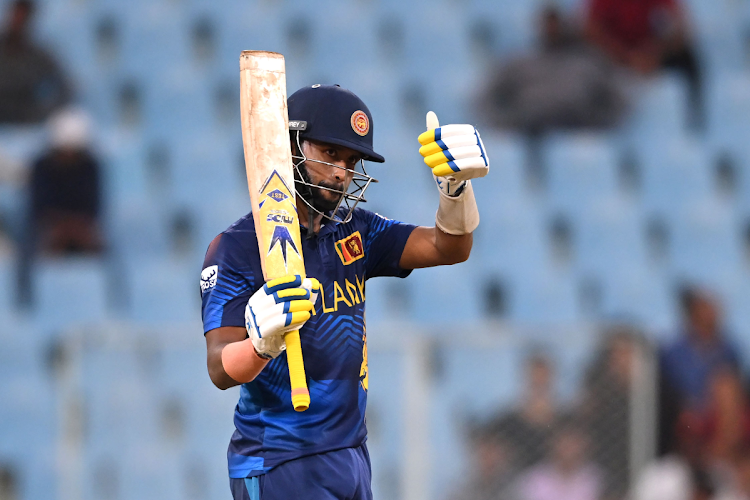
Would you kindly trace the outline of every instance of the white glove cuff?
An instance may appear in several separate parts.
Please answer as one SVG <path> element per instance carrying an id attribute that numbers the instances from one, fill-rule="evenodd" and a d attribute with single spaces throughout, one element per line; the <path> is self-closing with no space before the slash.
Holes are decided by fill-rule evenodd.
<path id="1" fill-rule="evenodd" d="M 455 235 L 460 235 L 471 233 L 478 227 L 479 221 L 479 214 L 472 187 L 471 181 L 466 181 L 466 185 L 460 195 L 456 197 L 451 197 L 440 191 L 440 196 L 439 207 L 436 214 L 436 226 L 445 233 Z"/>

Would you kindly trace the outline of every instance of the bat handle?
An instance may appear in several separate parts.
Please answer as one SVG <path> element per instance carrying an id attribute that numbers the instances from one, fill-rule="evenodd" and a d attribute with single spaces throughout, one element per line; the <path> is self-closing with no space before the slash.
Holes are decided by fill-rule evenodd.
<path id="1" fill-rule="evenodd" d="M 307 385 L 304 364 L 302 354 L 299 331 L 288 332 L 285 336 L 287 359 L 291 385 L 291 398 L 295 411 L 301 412 L 309 409 L 310 399 L 309 391 Z"/>

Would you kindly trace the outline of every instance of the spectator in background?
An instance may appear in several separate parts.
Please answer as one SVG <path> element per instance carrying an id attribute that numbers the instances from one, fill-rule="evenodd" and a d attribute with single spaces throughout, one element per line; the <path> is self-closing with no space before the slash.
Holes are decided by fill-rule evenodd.
<path id="1" fill-rule="evenodd" d="M 592 457 L 596 463 L 600 465 L 606 477 L 605 489 L 603 498 L 610 500 L 622 500 L 628 492 L 630 473 L 630 460 L 631 392 L 636 366 L 636 357 L 641 346 L 640 336 L 633 329 L 626 326 L 614 326 L 605 333 L 603 346 L 592 364 L 586 372 L 580 414 L 592 441 Z"/>
<path id="2" fill-rule="evenodd" d="M 31 124 L 43 122 L 56 110 L 68 102 L 70 98 L 70 89 L 55 58 L 31 39 L 30 26 L 33 17 L 35 6 L 31 0 L 15 0 L 10 2 L 5 19 L 5 29 L 0 35 L 0 124 Z"/>
<path id="3" fill-rule="evenodd" d="M 674 437 L 671 433 L 676 426 L 678 417 L 684 410 L 705 411 L 710 402 L 710 381 L 718 370 L 727 367 L 733 367 L 737 369 L 741 366 L 739 351 L 729 340 L 722 329 L 718 305 L 713 297 L 706 292 L 697 288 L 687 287 L 680 291 L 680 299 L 684 322 L 676 340 L 663 348 L 660 354 L 660 403 L 661 453 L 671 451 Z"/>
<path id="4" fill-rule="evenodd" d="M 534 466 L 519 478 L 516 492 L 518 500 L 600 500 L 602 491 L 601 484 L 601 476 L 597 467 L 587 459 L 587 451 L 589 440 L 587 436 L 579 425 L 573 422 L 567 422 L 558 426 L 554 435 L 548 458 L 539 464 Z"/>
<path id="5" fill-rule="evenodd" d="M 52 117 L 49 124 L 50 130 L 51 148 L 34 163 L 31 174 L 30 188 L 33 232 L 36 249 L 47 254 L 86 253 L 99 253 L 103 245 L 99 222 L 101 202 L 100 168 L 98 162 L 89 149 L 90 123 L 87 115 L 80 110 L 66 109 Z"/>
<path id="6" fill-rule="evenodd" d="M 474 425 L 470 431 L 468 447 L 471 457 L 470 475 L 467 482 L 447 496 L 445 500 L 516 500 L 511 495 L 511 486 L 517 470 L 511 448 L 501 435 L 496 432 L 493 426 L 484 424 Z"/>
<path id="7" fill-rule="evenodd" d="M 537 52 L 511 61 L 501 66 L 494 74 L 489 76 L 489 84 L 485 94 L 482 98 L 480 110 L 487 122 L 495 127 L 512 129 L 534 136 L 553 129 L 609 127 L 617 123 L 625 108 L 625 100 L 613 67 L 608 60 L 586 45 L 570 31 L 557 9 L 551 6 L 541 11 L 539 27 L 540 48 Z"/>
<path id="8" fill-rule="evenodd" d="M 644 75 L 651 74 L 660 69 L 673 69 L 683 74 L 687 80 L 690 88 L 690 125 L 695 128 L 702 126 L 703 117 L 702 108 L 701 76 L 698 62 L 688 34 L 686 15 L 679 0 L 589 0 L 586 22 L 586 35 L 591 42 L 600 47 L 616 62 Z"/>
<path id="9" fill-rule="evenodd" d="M 526 361 L 525 370 L 525 385 L 521 398 L 519 407 L 494 419 L 492 425 L 498 435 L 504 436 L 512 449 L 515 462 L 519 468 L 526 468 L 537 463 L 547 455 L 549 440 L 554 426 L 559 418 L 558 408 L 554 393 L 554 372 L 551 361 L 541 353 L 532 353 Z"/>

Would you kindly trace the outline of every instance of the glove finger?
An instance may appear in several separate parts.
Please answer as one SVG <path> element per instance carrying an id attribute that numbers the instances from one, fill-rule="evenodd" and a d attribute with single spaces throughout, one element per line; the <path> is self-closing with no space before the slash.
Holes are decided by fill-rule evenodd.
<path id="1" fill-rule="evenodd" d="M 482 177 L 486 175 L 488 170 L 485 160 L 481 157 L 475 157 L 446 162 L 437 166 L 432 169 L 433 174 L 438 177 L 443 177 L 448 176 L 463 180 L 468 179 Z"/>
<path id="2" fill-rule="evenodd" d="M 301 287 L 307 289 L 308 291 L 319 290 L 321 286 L 319 282 L 316 278 L 308 277 L 302 282 Z"/>
<path id="3" fill-rule="evenodd" d="M 299 275 L 287 275 L 282 277 L 270 280 L 264 285 L 264 289 L 266 294 L 270 295 L 284 289 L 296 287 L 300 286 L 302 282 L 302 277 Z"/>
<path id="4" fill-rule="evenodd" d="M 423 157 L 426 157 L 439 152 L 443 150 L 466 146 L 475 145 L 478 143 L 476 136 L 473 134 L 469 135 L 465 135 L 446 138 L 439 141 L 429 143 L 423 146 L 418 150 Z"/>
<path id="5" fill-rule="evenodd" d="M 292 300 L 294 301 L 284 302 L 284 313 L 307 311 L 309 312 L 313 309 L 314 305 L 310 300 Z"/>
<path id="6" fill-rule="evenodd" d="M 298 299 L 305 299 L 305 300 L 310 298 L 310 291 L 303 288 L 287 288 L 279 291 L 273 294 L 274 300 L 278 303 L 291 300 Z"/>
<path id="7" fill-rule="evenodd" d="M 482 157 L 482 151 L 479 146 L 475 144 L 476 145 L 471 146 L 452 148 L 424 158 L 425 163 L 432 168 L 445 162 L 475 157 Z"/>
<path id="8" fill-rule="evenodd" d="M 418 140 L 420 144 L 424 145 L 451 137 L 465 135 L 474 135 L 475 128 L 471 125 L 465 124 L 457 124 L 455 125 L 449 125 L 426 131 L 419 135 Z"/>
<path id="9" fill-rule="evenodd" d="M 261 325 L 261 329 L 265 332 L 264 338 L 288 332 L 300 327 L 311 317 L 311 313 L 306 311 L 299 311 L 276 315 L 271 317 Z"/>

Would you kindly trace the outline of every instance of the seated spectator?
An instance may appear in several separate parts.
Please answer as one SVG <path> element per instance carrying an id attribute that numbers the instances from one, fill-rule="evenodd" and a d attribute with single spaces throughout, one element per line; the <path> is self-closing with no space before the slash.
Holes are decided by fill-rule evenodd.
<path id="1" fill-rule="evenodd" d="M 589 0 L 586 24 L 586 35 L 591 42 L 600 47 L 615 61 L 639 73 L 646 75 L 661 69 L 673 69 L 682 73 L 689 83 L 691 108 L 690 125 L 694 127 L 702 127 L 702 111 L 701 82 L 699 65 L 689 37 L 685 12 L 679 0 Z"/>
<path id="2" fill-rule="evenodd" d="M 587 457 L 588 437 L 576 423 L 564 423 L 557 428 L 553 437 L 550 452 L 547 459 L 531 468 L 519 478 L 516 492 L 518 500 L 600 500 L 602 491 L 602 483 L 600 471 Z"/>
<path id="3" fill-rule="evenodd" d="M 29 28 L 33 17 L 35 5 L 31 0 L 16 0 L 10 1 L 5 20 L 6 26 L 4 32 L 0 33 L 0 124 L 26 124 L 41 123 L 70 99 L 70 89 L 55 58 L 31 39 Z"/>
<path id="4" fill-rule="evenodd" d="M 725 466 L 732 462 L 736 451 L 750 446 L 750 402 L 743 386 L 742 378 L 735 366 L 719 367 L 711 376 L 708 407 L 700 410 L 686 409 L 681 416 L 680 420 L 685 422 L 684 427 L 688 425 L 703 436 L 706 459 L 712 464 L 719 466 Z"/>
<path id="5" fill-rule="evenodd" d="M 513 451 L 515 462 L 519 468 L 526 468 L 539 462 L 547 453 L 551 432 L 559 417 L 558 408 L 554 392 L 554 371 L 550 360 L 545 356 L 539 353 L 534 353 L 526 360 L 525 377 L 525 384 L 519 406 L 508 413 L 502 414 L 494 419 L 492 426 L 498 434 L 505 436 Z"/>
<path id="6" fill-rule="evenodd" d="M 592 457 L 606 475 L 604 498 L 618 500 L 625 498 L 629 486 L 630 472 L 630 448 L 631 442 L 630 421 L 633 377 L 636 369 L 636 358 L 638 350 L 644 348 L 641 338 L 635 330 L 626 326 L 615 326 L 605 332 L 603 345 L 592 364 L 586 372 L 584 390 L 581 400 L 580 415 L 592 440 Z"/>
<path id="7" fill-rule="evenodd" d="M 482 99 L 480 111 L 489 124 L 497 127 L 513 129 L 533 136 L 552 129 L 587 128 L 609 127 L 617 123 L 625 107 L 624 95 L 611 64 L 596 51 L 588 47 L 569 31 L 555 7 L 548 7 L 541 13 L 539 31 L 541 46 L 537 52 L 511 61 L 501 66 L 494 75 L 490 75 L 488 88 Z"/>
<path id="8" fill-rule="evenodd" d="M 512 453 L 512 449 L 501 435 L 497 433 L 493 426 L 479 423 L 470 430 L 468 449 L 471 454 L 471 473 L 467 481 L 446 497 L 447 500 L 516 500 L 511 495 L 510 488 L 516 472 L 515 461 Z"/>
<path id="9" fill-rule="evenodd" d="M 737 368 L 741 365 L 739 351 L 728 338 L 722 327 L 717 303 L 707 292 L 694 288 L 683 288 L 680 294 L 680 300 L 684 323 L 673 342 L 663 347 L 660 354 L 660 424 L 660 453 L 666 453 L 674 450 L 674 436 L 671 431 L 676 428 L 679 415 L 685 410 L 704 411 L 710 404 L 710 381 L 717 370 L 727 367 Z"/>
<path id="10" fill-rule="evenodd" d="M 101 200 L 100 170 L 98 162 L 88 148 L 90 128 L 87 114 L 73 109 L 59 112 L 50 121 L 51 148 L 34 163 L 31 174 L 30 188 L 33 230 L 37 250 L 47 254 L 84 253 L 96 253 L 103 249 L 99 223 Z"/>

